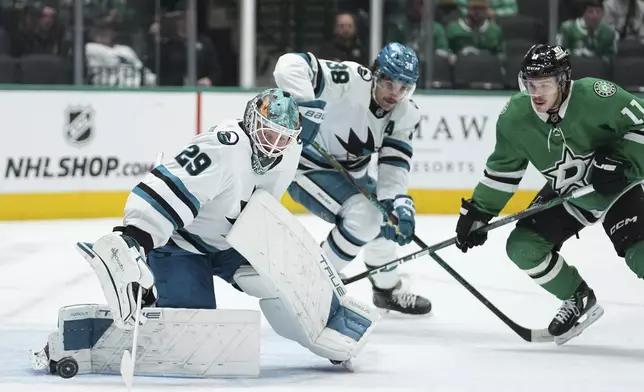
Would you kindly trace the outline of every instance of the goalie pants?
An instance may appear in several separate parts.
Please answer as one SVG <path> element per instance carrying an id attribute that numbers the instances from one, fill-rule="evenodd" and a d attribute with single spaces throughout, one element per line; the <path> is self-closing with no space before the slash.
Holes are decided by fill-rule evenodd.
<path id="1" fill-rule="evenodd" d="M 586 226 L 570 213 L 582 213 L 582 219 L 592 223 L 597 220 L 590 214 L 570 206 L 559 205 L 518 221 L 516 227 L 507 239 L 506 250 L 509 258 L 538 284 L 561 300 L 569 298 L 575 291 L 582 280 L 576 268 L 569 266 L 559 252 L 564 242 L 580 231 Z M 615 202 L 606 213 L 603 224 L 606 233 L 613 244 L 617 255 L 625 258 L 626 263 L 639 278 L 644 278 L 644 188 L 640 184 L 628 191 Z M 556 198 L 558 196 L 548 184 L 538 194 L 531 205 Z"/>
<path id="2" fill-rule="evenodd" d="M 288 189 L 289 195 L 298 203 L 302 205 L 310 212 L 335 226 L 330 232 L 322 246 L 323 251 L 332 262 L 336 270 L 340 271 L 357 256 L 361 248 L 365 248 L 364 259 L 368 268 L 376 268 L 396 258 L 396 244 L 379 236 L 384 217 L 380 211 L 337 171 L 322 169 L 318 170 L 299 171 Z M 372 276 L 374 285 L 383 289 L 393 288 L 399 281 L 398 273 L 395 269 Z M 376 194 L 376 182 L 369 174 L 357 179 L 358 184 L 372 194 Z"/>
<path id="3" fill-rule="evenodd" d="M 213 276 L 217 276 L 229 283 L 234 283 L 233 278 L 234 273 L 241 265 L 248 264 L 245 258 L 234 249 L 230 249 L 205 255 L 195 254 L 187 251 L 171 243 L 151 251 L 148 256 L 148 263 L 155 277 L 155 286 L 157 290 L 157 306 L 171 308 L 216 309 L 216 301 L 213 282 Z"/>

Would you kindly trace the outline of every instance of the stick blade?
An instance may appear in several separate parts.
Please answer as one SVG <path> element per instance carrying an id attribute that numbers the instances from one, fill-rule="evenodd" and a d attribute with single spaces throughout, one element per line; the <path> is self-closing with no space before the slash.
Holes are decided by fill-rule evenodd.
<path id="1" fill-rule="evenodd" d="M 129 350 L 125 350 L 122 357 L 120 365 L 120 372 L 128 390 L 131 390 L 134 373 L 134 365 L 131 354 L 130 354 Z"/>
<path id="2" fill-rule="evenodd" d="M 555 340 L 553 335 L 550 334 L 547 329 L 537 329 L 535 330 L 530 330 L 530 342 L 543 343 L 552 342 Z"/>

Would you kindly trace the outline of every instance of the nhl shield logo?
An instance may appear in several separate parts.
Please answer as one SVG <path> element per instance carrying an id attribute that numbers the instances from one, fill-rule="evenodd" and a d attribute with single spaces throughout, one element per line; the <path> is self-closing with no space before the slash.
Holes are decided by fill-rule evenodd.
<path id="1" fill-rule="evenodd" d="M 88 106 L 69 106 L 65 112 L 65 136 L 68 142 L 77 145 L 83 145 L 88 143 L 92 138 L 94 134 L 94 112 L 92 108 Z"/>

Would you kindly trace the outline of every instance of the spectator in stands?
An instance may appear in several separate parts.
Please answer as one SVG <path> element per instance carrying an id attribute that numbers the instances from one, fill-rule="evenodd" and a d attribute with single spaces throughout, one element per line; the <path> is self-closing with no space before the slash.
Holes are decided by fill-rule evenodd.
<path id="1" fill-rule="evenodd" d="M 187 72 L 187 47 L 186 16 L 184 11 L 178 11 L 167 14 L 159 25 L 155 23 L 151 28 L 151 33 L 155 39 L 160 41 L 159 60 L 159 69 L 157 73 L 158 84 L 164 86 L 181 86 L 186 84 Z M 198 36 L 196 45 L 197 67 L 197 78 L 196 85 L 201 86 L 211 86 L 218 84 L 220 71 L 215 49 L 210 40 L 202 36 Z M 149 68 L 154 69 L 155 59 L 155 51 L 151 50 L 147 62 Z M 169 29 L 165 29 L 164 25 L 168 25 Z M 152 50 L 155 45 L 149 45 Z"/>
<path id="2" fill-rule="evenodd" d="M 335 18 L 335 23 L 333 31 L 333 41 L 325 43 L 322 47 L 319 54 L 320 58 L 337 61 L 353 61 L 365 65 L 369 64 L 368 55 L 368 50 L 363 46 L 358 37 L 357 32 L 357 25 L 355 16 L 352 13 L 344 11 L 337 14 Z"/>
<path id="3" fill-rule="evenodd" d="M 499 16 L 507 16 L 516 15 L 518 12 L 518 7 L 517 0 L 491 0 L 487 11 L 489 19 Z M 458 5 L 459 10 L 461 11 L 462 15 L 466 15 L 468 12 L 468 0 L 453 0 L 454 3 Z M 547 2 L 543 5 L 547 7 Z"/>
<path id="4" fill-rule="evenodd" d="M 156 85 L 156 76 L 148 69 L 144 67 L 142 62 L 131 47 L 124 45 L 118 45 L 114 43 L 115 30 L 113 24 L 107 21 L 95 23 L 90 32 L 90 41 L 85 44 L 85 51 L 88 73 L 91 84 L 100 85 L 117 86 L 138 87 L 142 85 Z"/>
<path id="5" fill-rule="evenodd" d="M 610 64 L 617 51 L 617 40 L 618 36 L 612 26 L 602 21 L 604 15 L 604 11 L 601 0 L 588 0 L 584 7 L 582 16 L 579 18 L 563 22 L 559 30 L 557 37 L 557 43 L 567 49 L 572 55 L 586 57 L 598 57 Z"/>
<path id="6" fill-rule="evenodd" d="M 11 54 L 18 57 L 27 54 L 43 54 L 68 55 L 69 48 L 64 39 L 65 29 L 57 20 L 57 13 L 55 9 L 49 6 L 45 6 L 40 8 L 31 8 L 26 11 L 22 20 L 18 25 L 16 30 L 11 32 Z"/>
<path id="7" fill-rule="evenodd" d="M 407 4 L 406 15 L 396 18 L 390 18 L 386 30 L 386 42 L 399 42 L 408 46 L 414 50 L 422 57 L 424 44 L 423 29 L 423 23 L 429 25 L 425 16 L 424 0 L 407 0 Z M 434 22 L 432 28 L 433 48 L 436 54 L 447 57 L 449 50 L 446 34 L 444 28 L 440 23 Z"/>
<path id="8" fill-rule="evenodd" d="M 467 15 L 449 24 L 446 30 L 447 37 L 450 49 L 454 54 L 459 55 L 477 54 L 484 50 L 499 57 L 500 59 L 504 59 L 504 42 L 501 28 L 489 18 L 489 14 L 488 0 L 468 0 Z"/>
<path id="9" fill-rule="evenodd" d="M 618 34 L 620 40 L 629 39 L 637 40 L 644 44 L 644 0 L 605 0 L 604 4 L 605 16 L 604 21 L 615 28 Z"/>

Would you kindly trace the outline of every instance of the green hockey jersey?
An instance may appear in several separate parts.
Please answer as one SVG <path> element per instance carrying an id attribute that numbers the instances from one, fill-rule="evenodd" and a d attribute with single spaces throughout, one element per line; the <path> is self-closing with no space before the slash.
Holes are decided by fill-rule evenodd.
<path id="1" fill-rule="evenodd" d="M 587 28 L 586 24 L 583 18 L 565 21 L 561 26 L 557 36 L 557 43 L 565 48 L 572 54 L 579 56 L 596 56 L 600 57 L 607 62 L 611 61 L 617 51 L 617 34 L 613 27 L 605 23 L 601 23 L 595 31 L 591 33 Z"/>
<path id="2" fill-rule="evenodd" d="M 561 106 L 559 113 L 551 117 L 533 110 L 531 99 L 528 95 L 519 93 L 510 98 L 497 120 L 495 149 L 487 161 L 484 176 L 474 190 L 473 199 L 476 206 L 487 213 L 498 215 L 516 190 L 530 162 L 560 195 L 589 184 L 589 169 L 596 149 L 606 146 L 615 151 L 615 158 L 629 162 L 627 177 L 630 183 L 644 179 L 644 100 L 634 96 L 612 83 L 600 79 L 585 78 L 572 82 L 571 93 Z M 594 193 L 572 200 L 571 204 L 596 216 L 607 208 L 614 197 L 607 197 Z"/>

